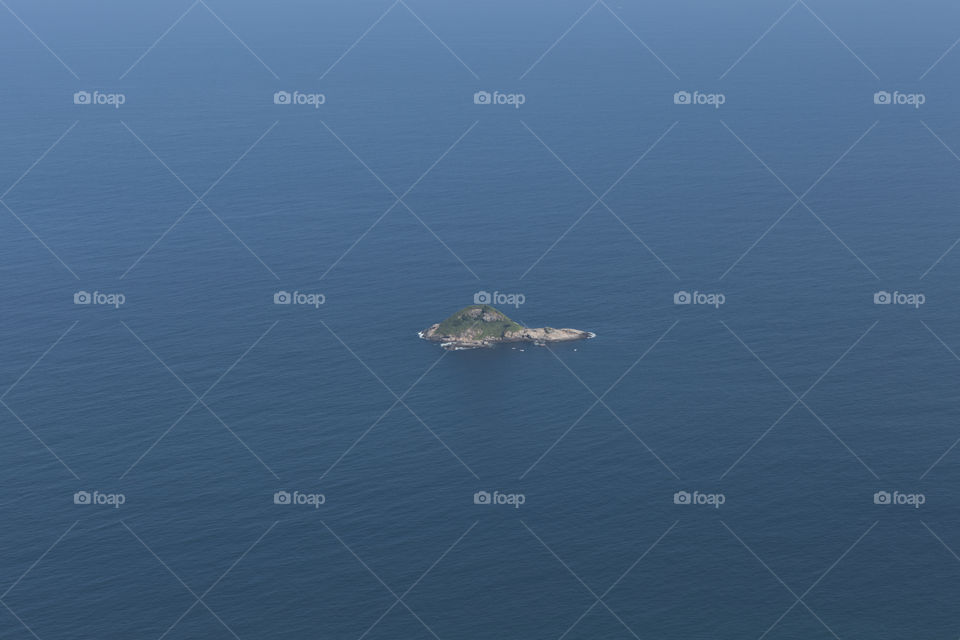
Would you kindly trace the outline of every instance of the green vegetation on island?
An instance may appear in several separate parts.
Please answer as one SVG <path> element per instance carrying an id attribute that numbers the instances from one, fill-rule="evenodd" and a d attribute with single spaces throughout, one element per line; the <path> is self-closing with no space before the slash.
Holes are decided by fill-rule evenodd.
<path id="1" fill-rule="evenodd" d="M 530 329 L 512 320 L 503 313 L 490 305 L 478 305 L 474 304 L 461 309 L 442 322 L 433 325 L 419 334 L 422 339 L 440 342 L 447 349 L 460 349 L 492 346 L 497 343 L 512 342 L 532 342 L 539 345 L 543 345 L 549 342 L 559 342 L 592 338 L 594 334 L 573 329 L 555 329 L 550 327 Z"/>
<path id="2" fill-rule="evenodd" d="M 436 331 L 439 335 L 477 339 L 501 338 L 511 332 L 521 332 L 523 327 L 490 305 L 470 305 L 452 315 L 438 325 Z"/>

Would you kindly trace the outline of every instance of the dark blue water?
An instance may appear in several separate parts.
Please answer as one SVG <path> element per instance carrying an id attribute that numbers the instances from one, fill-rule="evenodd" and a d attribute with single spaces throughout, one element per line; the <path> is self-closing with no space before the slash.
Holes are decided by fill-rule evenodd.
<path id="1" fill-rule="evenodd" d="M 79 3 L 9 1 L 0 11 L 0 194 L 0 505 L 0 638 L 934 638 L 955 637 L 958 624 L 960 433 L 958 300 L 960 165 L 958 50 L 938 59 L 960 36 L 957 7 L 944 2 L 673 3 L 493 2 Z M 415 334 L 465 305 L 481 290 L 524 294 L 525 304 L 501 309 L 522 323 L 590 329 L 597 338 L 570 345 L 445 352 Z M 73 104 L 74 91 L 124 94 L 122 107 Z M 273 304 L 279 290 L 324 294 L 321 307 Z M 677 291 L 723 293 L 723 306 L 674 305 Z M 323 93 L 323 106 L 275 105 L 276 91 Z M 473 104 L 476 91 L 524 94 L 522 107 Z M 722 107 L 673 104 L 677 91 L 724 94 Z M 876 91 L 924 94 L 923 106 L 873 104 Z M 123 294 L 122 306 L 73 304 L 77 291 Z M 477 491 L 522 494 L 522 506 L 473 504 Z M 922 306 L 873 304 L 878 291 L 924 295 Z M 273 504 L 278 491 L 324 495 L 324 505 Z M 122 498 L 122 506 L 73 503 L 83 491 Z M 723 505 L 674 504 L 680 491 L 722 498 Z M 884 492 L 923 504 L 875 504 L 874 493 Z"/>

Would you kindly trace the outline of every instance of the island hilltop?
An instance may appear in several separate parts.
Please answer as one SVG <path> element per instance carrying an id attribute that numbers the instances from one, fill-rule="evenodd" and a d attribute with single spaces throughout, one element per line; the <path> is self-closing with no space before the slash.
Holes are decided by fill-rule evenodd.
<path id="1" fill-rule="evenodd" d="M 449 349 L 465 349 L 492 346 L 499 343 L 518 342 L 532 342 L 541 346 L 551 342 L 561 342 L 585 339 L 595 337 L 592 333 L 573 329 L 537 328 L 527 328 L 515 322 L 491 305 L 471 305 L 460 310 L 439 324 L 435 324 L 418 334 L 421 338 L 432 341 L 440 342 L 443 347 Z"/>

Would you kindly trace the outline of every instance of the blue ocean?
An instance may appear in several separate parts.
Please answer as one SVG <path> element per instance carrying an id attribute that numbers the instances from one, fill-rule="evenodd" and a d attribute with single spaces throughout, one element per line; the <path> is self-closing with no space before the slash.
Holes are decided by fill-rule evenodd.
<path id="1" fill-rule="evenodd" d="M 960 635 L 960 390 L 960 219 L 959 6 L 948 2 L 739 0 L 729 3 L 550 0 L 455 2 L 435 0 L 98 2 L 4 0 L 0 10 L 0 639 L 231 638 L 432 639 L 940 639 Z M 571 327 L 597 334 L 580 342 L 447 351 L 417 334 L 473 302 L 488 302 L 526 327 Z"/>

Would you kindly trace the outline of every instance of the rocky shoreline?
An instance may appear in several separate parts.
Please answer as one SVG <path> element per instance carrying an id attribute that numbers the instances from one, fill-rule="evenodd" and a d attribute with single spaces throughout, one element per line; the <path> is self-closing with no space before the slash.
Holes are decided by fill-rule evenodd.
<path id="1" fill-rule="evenodd" d="M 432 325 L 418 334 L 420 338 L 440 343 L 446 349 L 456 350 L 493 347 L 498 344 L 525 342 L 543 346 L 549 343 L 567 342 L 587 339 L 595 337 L 594 333 L 568 328 L 527 328 L 512 321 L 501 312 L 488 305 L 473 305 L 458 312 L 443 322 Z"/>

